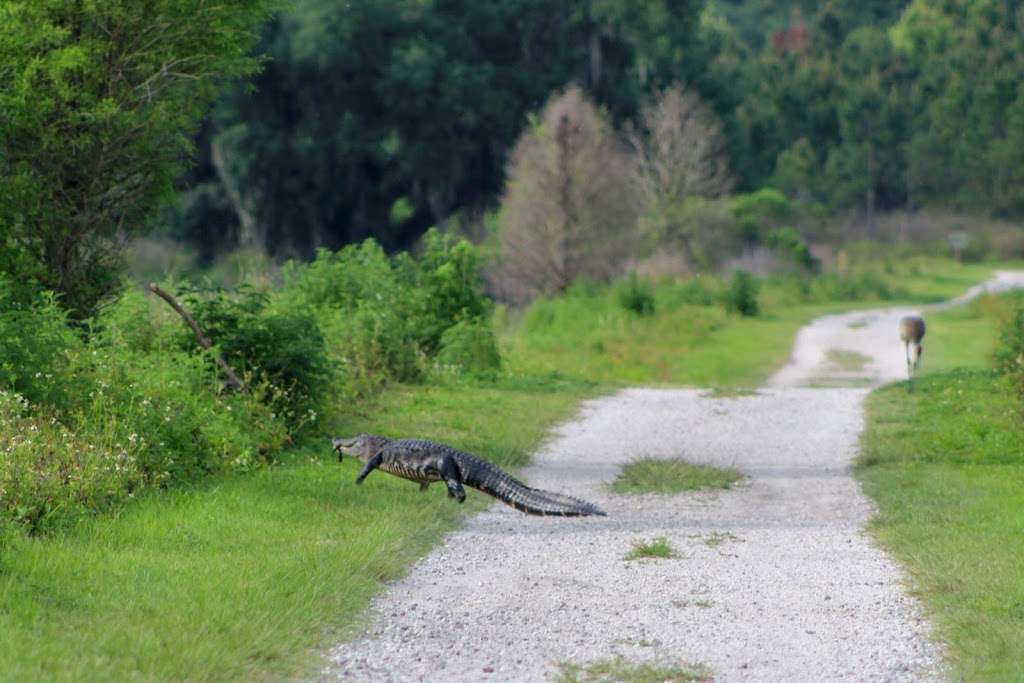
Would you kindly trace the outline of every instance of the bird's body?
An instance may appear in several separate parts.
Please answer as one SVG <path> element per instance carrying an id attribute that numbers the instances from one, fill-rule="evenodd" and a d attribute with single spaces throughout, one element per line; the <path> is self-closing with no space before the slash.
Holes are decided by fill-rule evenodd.
<path id="1" fill-rule="evenodd" d="M 919 364 L 923 350 L 922 342 L 926 332 L 926 324 L 920 316 L 904 316 L 899 323 L 899 331 L 900 339 L 904 343 L 908 373 L 908 379 L 912 379 L 913 375 Z"/>

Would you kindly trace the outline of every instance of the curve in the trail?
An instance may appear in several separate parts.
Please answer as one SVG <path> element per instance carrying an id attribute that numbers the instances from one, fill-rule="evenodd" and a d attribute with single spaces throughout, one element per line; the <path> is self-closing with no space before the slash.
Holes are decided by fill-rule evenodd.
<path id="1" fill-rule="evenodd" d="M 905 357 L 897 339 L 897 323 L 905 315 L 926 315 L 932 311 L 944 310 L 965 303 L 986 293 L 996 293 L 1024 287 L 1024 271 L 997 271 L 993 278 L 968 290 L 965 294 L 944 303 L 918 307 L 901 307 L 860 311 L 821 317 L 801 329 L 796 338 L 790 361 L 766 382 L 769 387 L 800 386 L 874 386 L 906 377 Z"/>
<path id="2" fill-rule="evenodd" d="M 862 403 L 870 385 L 902 376 L 905 369 L 894 322 L 906 310 L 864 311 L 815 321 L 798 335 L 792 361 L 755 395 L 716 399 L 696 390 L 633 389 L 586 403 L 577 419 L 560 427 L 523 476 L 534 485 L 591 500 L 610 513 L 608 518 L 570 520 L 526 517 L 499 504 L 471 519 L 374 602 L 372 624 L 363 637 L 334 647 L 321 679 L 347 681 L 544 681 L 556 677 L 560 662 L 588 663 L 620 656 L 631 662 L 701 663 L 720 681 L 917 681 L 942 679 L 942 664 L 916 602 L 904 593 L 902 572 L 861 530 L 873 510 L 849 472 L 863 424 Z M 738 468 L 747 478 L 738 488 L 715 494 L 625 497 L 612 494 L 607 486 L 622 465 L 639 456 L 674 457 Z M 664 536 L 680 555 L 676 559 L 624 561 L 634 541 Z M 844 348 L 867 359 L 856 368 L 847 361 L 838 376 L 828 349 Z"/>

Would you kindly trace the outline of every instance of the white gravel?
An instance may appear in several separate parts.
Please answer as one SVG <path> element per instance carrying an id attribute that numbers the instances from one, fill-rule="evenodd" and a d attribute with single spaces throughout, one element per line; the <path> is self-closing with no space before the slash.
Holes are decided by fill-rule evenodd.
<path id="1" fill-rule="evenodd" d="M 466 523 L 374 602 L 370 626 L 360 638 L 332 648 L 323 681 L 545 681 L 557 676 L 559 662 L 587 663 L 619 656 L 635 662 L 700 663 L 710 668 L 716 681 L 922 681 L 943 679 L 941 660 L 916 602 L 904 593 L 902 572 L 862 531 L 873 510 L 849 472 L 863 424 L 864 385 L 901 377 L 906 369 L 894 322 L 907 310 L 869 311 L 820 319 L 800 332 L 792 361 L 755 395 L 718 399 L 696 390 L 631 389 L 585 404 L 576 420 L 561 426 L 523 474 L 532 485 L 589 499 L 610 513 L 607 518 L 562 519 L 529 517 L 498 503 Z M 676 457 L 739 468 L 748 478 L 728 492 L 671 496 L 618 496 L 606 489 L 621 465 L 638 456 Z M 633 541 L 665 536 L 681 556 L 675 559 L 624 561 Z M 836 347 L 864 354 L 871 360 L 860 372 L 844 372 L 831 365 L 826 352 Z M 1024 272 L 1005 276 L 1024 285 Z M 848 388 L 805 388 L 832 383 Z"/>

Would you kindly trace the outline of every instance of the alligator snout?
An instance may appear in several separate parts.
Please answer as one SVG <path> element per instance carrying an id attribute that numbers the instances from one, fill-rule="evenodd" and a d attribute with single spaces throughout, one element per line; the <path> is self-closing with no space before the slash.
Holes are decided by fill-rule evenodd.
<path id="1" fill-rule="evenodd" d="M 344 454 L 347 452 L 352 456 L 352 450 L 359 445 L 360 437 L 355 437 L 349 438 L 337 437 L 332 439 L 332 449 L 337 452 L 339 457 L 339 463 L 343 458 Z"/>

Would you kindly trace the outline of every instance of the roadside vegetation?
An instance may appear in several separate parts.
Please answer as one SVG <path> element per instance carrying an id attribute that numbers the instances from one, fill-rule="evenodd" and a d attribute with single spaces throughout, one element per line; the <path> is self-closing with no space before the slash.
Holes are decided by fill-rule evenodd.
<path id="1" fill-rule="evenodd" d="M 930 316 L 924 371 L 909 395 L 902 381 L 877 391 L 868 399 L 868 422 L 857 472 L 868 494 L 878 502 L 879 514 L 872 527 L 879 540 L 906 566 L 943 643 L 949 645 L 949 660 L 962 680 L 1016 680 L 1024 676 L 1024 537 L 1021 526 L 1024 508 L 1024 397 L 1019 392 L 1024 346 L 1023 299 L 1019 295 L 981 298 L 969 305 Z"/>
<path id="2" fill-rule="evenodd" d="M 757 383 L 785 358 L 799 324 L 819 313 L 850 306 L 867 281 L 887 298 L 942 299 L 987 276 L 991 266 L 918 259 L 912 268 L 806 280 L 794 277 L 758 280 L 759 316 L 728 313 L 729 280 L 709 276 L 653 282 L 635 277 L 537 302 L 520 313 L 492 310 L 478 288 L 479 262 L 470 244 L 435 235 L 417 257 L 387 257 L 372 243 L 285 268 L 280 286 L 258 282 L 230 291 L 166 285 L 175 290 L 251 387 L 248 392 L 232 392 L 180 320 L 156 298 L 130 290 L 93 322 L 92 335 L 82 336 L 44 299 L 30 309 L 9 308 L 3 317 L 8 354 L 23 354 L 24 362 L 7 365 L 4 444 L 11 456 L 2 460 L 6 528 L 0 582 L 1 672 L 17 679 L 106 680 L 141 676 L 167 679 L 280 677 L 312 666 L 310 650 L 351 628 L 380 583 L 396 577 L 462 516 L 489 501 L 473 493 L 464 508 L 395 478 L 379 477 L 354 487 L 355 464 L 337 464 L 325 437 L 365 431 L 436 438 L 513 469 L 522 465 L 553 423 L 570 415 L 581 399 L 638 381 L 689 382 L 705 386 Z M 107 456 L 85 459 L 77 449 L 49 449 L 55 438 L 77 438 L 84 448 L 136 448 L 112 473 Z M 600 371 L 580 365 L 576 354 L 604 357 L 594 346 L 613 342 L 630 362 L 606 362 Z M 682 339 L 689 345 L 688 361 L 670 360 L 677 373 L 656 376 L 658 343 L 666 360 Z M 807 287 L 844 295 L 806 302 Z M 671 303 L 690 290 L 708 292 L 693 303 Z M 430 301 L 461 302 L 457 309 L 425 304 Z M 62 389 L 83 386 L 67 404 Z M 633 304 L 649 294 L 654 306 Z M 161 377 L 156 383 L 131 377 Z"/>

